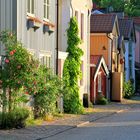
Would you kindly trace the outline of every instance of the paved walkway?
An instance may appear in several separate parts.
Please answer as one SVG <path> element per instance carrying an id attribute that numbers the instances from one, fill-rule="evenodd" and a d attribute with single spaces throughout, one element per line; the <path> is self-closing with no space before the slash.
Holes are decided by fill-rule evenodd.
<path id="1" fill-rule="evenodd" d="M 123 111 L 127 110 L 134 107 L 140 107 L 140 97 L 136 97 L 138 98 L 134 98 L 134 100 L 125 100 L 121 103 L 111 103 L 108 105 L 103 106 L 101 105 L 95 105 L 93 111 L 93 113 L 91 113 L 84 115 L 68 115 L 67 117 L 61 118 L 55 121 L 51 122 L 47 122 L 40 126 L 30 127 L 29 127 L 22 129 L 9 130 L 5 131 L 0 131 L 0 140 L 19 140 L 17 139 L 24 140 L 42 140 L 44 139 L 63 132 L 80 126 L 89 122 L 92 122 L 102 118 L 107 117 L 114 114 L 119 113 Z"/>

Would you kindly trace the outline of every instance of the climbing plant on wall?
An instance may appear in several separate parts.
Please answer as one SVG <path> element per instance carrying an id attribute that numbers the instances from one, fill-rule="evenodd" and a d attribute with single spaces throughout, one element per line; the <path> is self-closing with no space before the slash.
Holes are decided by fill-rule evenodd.
<path id="1" fill-rule="evenodd" d="M 75 16 L 70 19 L 69 27 L 67 30 L 67 41 L 68 47 L 67 49 L 68 55 L 65 61 L 64 66 L 63 74 L 64 82 L 64 87 L 65 91 L 64 96 L 64 111 L 70 113 L 77 113 L 77 114 L 82 112 L 83 110 L 83 108 L 79 98 L 79 88 L 78 81 L 81 75 L 80 67 L 81 63 L 81 57 L 83 54 L 82 48 L 81 50 L 79 47 L 79 43 L 80 45 L 81 41 L 78 35 L 78 24 Z"/>

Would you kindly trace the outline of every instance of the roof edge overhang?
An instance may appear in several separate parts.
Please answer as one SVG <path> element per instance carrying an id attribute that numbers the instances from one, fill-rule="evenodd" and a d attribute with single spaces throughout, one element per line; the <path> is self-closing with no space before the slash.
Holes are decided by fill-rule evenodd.
<path id="1" fill-rule="evenodd" d="M 108 33 L 112 33 L 112 31 L 98 31 L 94 32 L 92 31 L 89 33 L 106 33 L 104 34 Z"/>
<path id="2" fill-rule="evenodd" d="M 96 65 L 96 69 L 94 75 L 94 82 L 96 78 L 101 67 L 103 66 L 104 71 L 107 77 L 109 77 L 109 71 L 106 64 L 104 59 L 102 55 L 101 58 L 99 60 L 98 64 Z"/>

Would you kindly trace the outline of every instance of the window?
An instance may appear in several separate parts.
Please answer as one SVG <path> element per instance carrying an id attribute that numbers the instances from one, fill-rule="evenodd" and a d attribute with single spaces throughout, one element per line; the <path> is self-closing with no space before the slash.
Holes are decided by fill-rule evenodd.
<path id="1" fill-rule="evenodd" d="M 118 43 L 117 42 L 118 40 L 115 36 L 113 39 L 113 52 L 116 52 L 117 51 Z"/>
<path id="2" fill-rule="evenodd" d="M 75 11 L 75 16 L 78 22 L 78 11 Z"/>
<path id="3" fill-rule="evenodd" d="M 101 72 L 99 72 L 98 75 L 98 92 L 99 92 L 103 91 L 101 89 Z"/>
<path id="4" fill-rule="evenodd" d="M 45 19 L 49 19 L 49 10 L 50 4 L 50 0 L 44 0 L 44 17 Z"/>
<path id="5" fill-rule="evenodd" d="M 51 61 L 51 57 L 49 56 L 43 56 L 43 54 L 40 58 L 40 62 L 43 66 L 44 65 L 48 68 L 52 67 L 50 65 Z"/>
<path id="6" fill-rule="evenodd" d="M 83 70 L 84 72 L 83 68 L 84 68 L 83 62 L 82 60 L 80 69 L 82 74 L 81 76 L 82 76 L 80 80 L 80 84 L 82 87 L 83 83 L 83 72 L 84 74 Z"/>
<path id="7" fill-rule="evenodd" d="M 34 14 L 34 0 L 27 0 L 27 12 L 30 14 Z"/>
<path id="8" fill-rule="evenodd" d="M 81 17 L 81 39 L 84 40 L 84 14 L 82 12 Z"/>
<path id="9" fill-rule="evenodd" d="M 130 72 L 129 77 L 131 80 L 132 76 L 132 60 L 129 60 L 129 74 Z"/>

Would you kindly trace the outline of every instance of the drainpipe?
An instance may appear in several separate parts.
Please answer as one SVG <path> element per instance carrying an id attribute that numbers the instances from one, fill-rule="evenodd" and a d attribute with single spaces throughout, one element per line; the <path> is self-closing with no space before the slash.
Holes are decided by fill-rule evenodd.
<path id="1" fill-rule="evenodd" d="M 87 43 L 88 48 L 87 46 L 88 49 L 87 51 L 89 54 L 89 55 L 87 55 L 88 64 L 87 68 L 89 73 L 88 78 L 89 80 L 90 78 L 90 18 L 91 15 L 90 10 L 88 10 L 87 21 L 88 19 L 87 24 L 87 29 L 88 33 L 87 34 L 87 40 L 88 38 Z M 88 105 L 89 107 L 90 99 L 90 86 L 88 89 Z M 88 85 L 90 85 L 90 81 L 88 80 L 87 84 L 88 82 Z"/>
<path id="2" fill-rule="evenodd" d="M 107 36 L 111 41 L 111 64 L 110 77 L 110 99 L 112 99 L 112 55 L 113 43 L 113 39 L 111 38 L 110 37 L 108 33 Z"/>
<path id="3" fill-rule="evenodd" d="M 118 48 L 117 57 L 117 72 L 119 72 L 119 62 L 120 64 L 119 59 L 119 55 L 121 54 L 121 50 L 122 49 Z"/>
<path id="4" fill-rule="evenodd" d="M 72 10 L 72 18 L 73 16 L 73 10 L 74 12 L 72 5 L 72 0 L 70 2 L 70 6 Z"/>
<path id="5" fill-rule="evenodd" d="M 56 23 L 57 25 L 56 29 L 57 27 L 56 32 L 56 75 L 58 75 L 58 49 L 59 45 L 58 47 L 59 43 L 58 41 L 59 39 L 58 40 L 59 33 L 59 29 L 58 31 L 59 23 L 59 0 L 57 0 L 56 7 L 57 7 L 56 10 L 57 8 L 56 14 L 57 12 L 56 17 L 57 15 L 56 21 L 57 19 Z"/>

